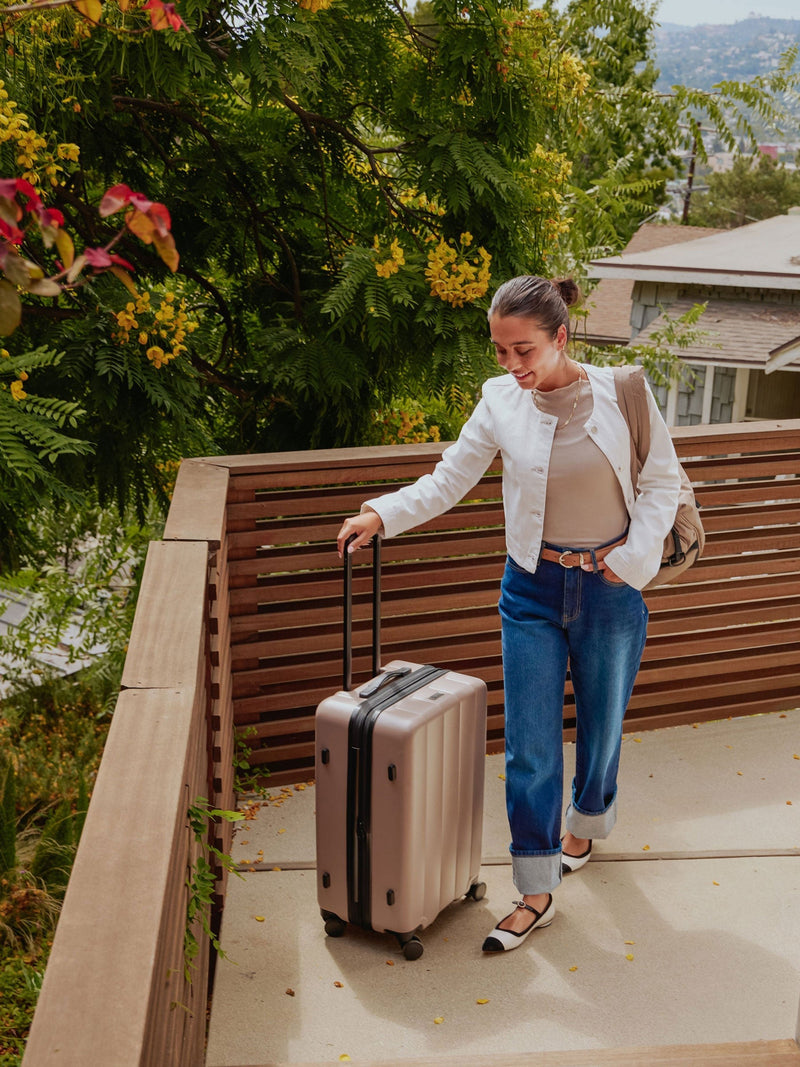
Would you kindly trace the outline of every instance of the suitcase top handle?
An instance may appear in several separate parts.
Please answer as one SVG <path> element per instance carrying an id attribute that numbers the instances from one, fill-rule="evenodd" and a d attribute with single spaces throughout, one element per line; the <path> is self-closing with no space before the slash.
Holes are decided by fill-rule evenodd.
<path id="1" fill-rule="evenodd" d="M 353 594 L 352 555 L 348 550 L 351 543 L 357 535 L 353 534 L 347 539 L 343 553 L 344 616 L 343 671 L 343 690 L 349 692 L 353 687 L 352 683 L 353 643 L 352 637 L 353 615 L 352 604 Z M 373 556 L 372 565 L 372 676 L 378 675 L 380 671 L 380 605 L 381 601 L 380 582 L 381 568 L 380 537 L 376 534 L 372 539 Z"/>

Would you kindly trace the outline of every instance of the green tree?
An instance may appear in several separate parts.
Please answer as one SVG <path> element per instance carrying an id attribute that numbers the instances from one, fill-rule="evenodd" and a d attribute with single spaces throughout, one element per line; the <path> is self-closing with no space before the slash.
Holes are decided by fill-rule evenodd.
<path id="1" fill-rule="evenodd" d="M 13 44 L 5 77 L 7 129 L 17 129 L 0 147 L 4 170 L 26 150 L 25 175 L 64 218 L 78 248 L 107 248 L 115 231 L 94 210 L 108 186 L 121 182 L 168 206 L 181 261 L 174 275 L 130 234 L 121 235 L 114 250 L 135 268 L 133 295 L 107 274 L 52 296 L 35 293 L 27 299 L 22 324 L 7 342 L 13 365 L 29 375 L 18 408 L 30 412 L 36 396 L 74 404 L 68 436 L 88 444 L 52 457 L 53 471 L 70 486 L 95 486 L 103 500 L 116 496 L 121 511 L 131 498 L 143 509 L 149 493 L 164 490 L 163 463 L 183 454 L 348 443 L 361 440 L 372 410 L 395 396 L 459 384 L 468 395 L 486 368 L 484 305 L 490 287 L 512 272 L 544 270 L 569 229 L 561 197 L 570 170 L 560 135 L 575 121 L 588 78 L 549 17 L 517 0 L 436 0 L 417 18 L 394 0 L 284 0 L 222 8 L 205 0 L 194 0 L 181 11 L 191 32 L 148 32 L 143 11 L 107 2 L 95 27 L 70 8 L 21 11 L 4 27 Z M 164 317 L 169 303 L 183 309 L 185 329 L 176 351 Z M 28 370 L 25 361 L 46 343 L 53 360 Z"/>
<path id="2" fill-rule="evenodd" d="M 707 178 L 708 191 L 694 195 L 691 208 L 691 223 L 697 225 L 733 228 L 755 221 L 786 213 L 790 207 L 800 206 L 800 172 L 790 170 L 765 154 L 760 154 L 756 157 L 738 156 L 730 170 L 718 173 L 710 173 Z"/>
<path id="3" fill-rule="evenodd" d="M 657 4 L 642 0 L 572 0 L 561 15 L 562 35 L 579 56 L 592 78 L 582 103 L 580 118 L 573 130 L 569 151 L 574 163 L 572 199 L 575 213 L 574 242 L 579 259 L 589 258 L 597 247 L 624 247 L 637 226 L 665 199 L 665 184 L 678 167 L 674 120 L 665 101 L 654 89 L 659 73 L 653 60 Z"/>
<path id="4" fill-rule="evenodd" d="M 579 262 L 602 250 L 623 248 L 635 228 L 664 198 L 666 181 L 681 171 L 679 153 L 688 151 L 692 161 L 707 162 L 703 130 L 716 130 L 718 144 L 731 151 L 743 143 L 753 152 L 764 129 L 776 130 L 795 125 L 790 106 L 796 101 L 800 74 L 795 68 L 799 49 L 789 47 L 774 70 L 746 81 L 724 80 L 703 91 L 688 85 L 673 85 L 667 93 L 655 88 L 659 72 L 653 62 L 656 5 L 644 0 L 573 0 L 564 9 L 559 21 L 562 37 L 575 50 L 593 78 L 581 102 L 582 117 L 566 150 L 576 163 L 570 199 L 575 222 L 573 248 Z M 690 191 L 695 162 L 691 162 L 688 180 Z"/>

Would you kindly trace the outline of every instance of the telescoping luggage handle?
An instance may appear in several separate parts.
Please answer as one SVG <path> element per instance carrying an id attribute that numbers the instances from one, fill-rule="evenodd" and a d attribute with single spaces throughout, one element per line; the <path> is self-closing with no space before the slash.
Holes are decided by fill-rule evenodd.
<path id="1" fill-rule="evenodd" d="M 352 605 L 353 593 L 353 578 L 352 555 L 348 550 L 350 545 L 357 535 L 353 534 L 347 539 L 343 553 L 344 601 L 343 689 L 348 692 L 352 689 L 353 642 L 352 637 L 353 615 Z M 372 540 L 373 585 L 372 590 L 372 672 L 373 676 L 378 674 L 380 666 L 380 539 L 376 534 Z"/>
<path id="2" fill-rule="evenodd" d="M 380 626 L 381 592 L 380 582 L 381 570 L 380 537 L 376 534 L 372 539 L 372 672 L 373 678 L 358 694 L 363 697 L 369 697 L 384 685 L 394 679 L 410 673 L 410 667 L 380 674 Z M 353 660 L 352 639 L 353 614 L 352 607 L 353 592 L 352 585 L 352 555 L 348 550 L 350 543 L 358 536 L 354 534 L 347 539 L 343 553 L 344 593 L 344 644 L 343 667 L 343 690 L 349 692 L 352 688 L 352 664 Z"/>

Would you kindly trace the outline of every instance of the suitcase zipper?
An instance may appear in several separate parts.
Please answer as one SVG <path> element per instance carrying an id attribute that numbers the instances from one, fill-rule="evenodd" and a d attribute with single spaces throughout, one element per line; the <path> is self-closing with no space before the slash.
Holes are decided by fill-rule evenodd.
<path id="1" fill-rule="evenodd" d="M 445 669 L 424 665 L 409 675 L 392 683 L 359 704 L 352 714 L 349 725 L 348 748 L 347 818 L 348 834 L 347 876 L 348 888 L 348 918 L 350 922 L 367 927 L 371 926 L 371 876 L 370 851 L 372 760 L 372 734 L 377 719 L 382 711 L 404 697 L 412 694 L 429 682 L 447 673 Z"/>

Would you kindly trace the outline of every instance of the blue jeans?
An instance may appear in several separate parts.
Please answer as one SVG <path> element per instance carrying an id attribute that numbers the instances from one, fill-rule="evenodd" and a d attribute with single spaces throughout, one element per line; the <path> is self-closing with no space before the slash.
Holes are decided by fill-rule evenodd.
<path id="1" fill-rule="evenodd" d="M 610 582 L 598 572 L 586 572 L 541 559 L 534 575 L 524 570 L 508 557 L 502 582 L 500 602 L 505 698 L 506 791 L 514 885 L 524 895 L 551 891 L 561 880 L 561 827 L 563 776 L 563 703 L 568 662 L 576 706 L 576 770 L 565 828 L 577 837 L 595 839 L 607 837 L 615 823 L 617 782 L 623 719 L 645 646 L 648 611 L 640 592 L 624 584 Z"/>

